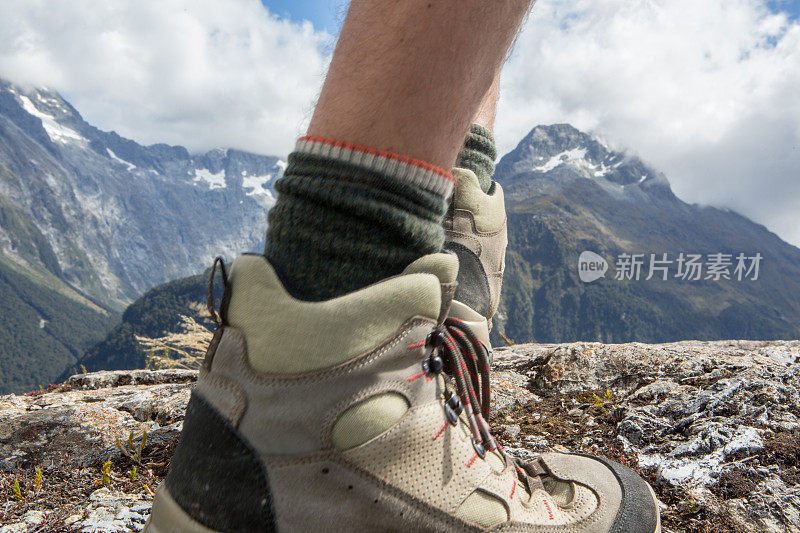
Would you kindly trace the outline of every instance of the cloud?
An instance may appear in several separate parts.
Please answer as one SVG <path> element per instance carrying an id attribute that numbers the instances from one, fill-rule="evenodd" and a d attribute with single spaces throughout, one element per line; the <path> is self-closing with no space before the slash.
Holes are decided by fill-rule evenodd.
<path id="1" fill-rule="evenodd" d="M 795 245 L 800 243 L 800 22 L 770 10 L 760 0 L 539 0 L 504 73 L 497 135 L 502 153 L 510 148 L 536 124 L 567 122 L 599 134 L 616 147 L 632 149 L 666 174 L 683 200 L 732 208 L 764 224 Z M 59 89 L 91 123 L 145 143 L 168 142 L 198 151 L 218 146 L 231 146 L 261 153 L 286 155 L 310 115 L 332 48 L 332 37 L 310 26 L 276 18 L 256 0 L 120 0 L 115 2 L 16 0 L 4 3 L 0 26 L 0 77 Z"/>
<path id="2" fill-rule="evenodd" d="M 504 73 L 498 122 L 498 137 L 504 150 L 510 149 L 536 123 L 569 122 L 579 128 L 594 131 L 618 147 L 629 148 L 666 173 L 679 197 L 683 200 L 732 208 L 763 224 L 798 246 L 800 241 L 800 23 L 768 9 L 763 1 L 745 0 L 540 0 L 520 37 Z"/>
<path id="3" fill-rule="evenodd" d="M 47 86 L 62 92 L 90 123 L 144 143 L 167 142 L 198 151 L 220 146 L 231 146 L 255 152 L 282 155 L 288 153 L 308 117 L 325 73 L 332 37 L 314 30 L 310 23 L 298 24 L 272 16 L 257 0 L 128 0 L 112 2 L 85 0 L 54 2 L 43 0 L 14 0 L 4 3 L 0 26 L 0 76 L 15 82 Z"/>

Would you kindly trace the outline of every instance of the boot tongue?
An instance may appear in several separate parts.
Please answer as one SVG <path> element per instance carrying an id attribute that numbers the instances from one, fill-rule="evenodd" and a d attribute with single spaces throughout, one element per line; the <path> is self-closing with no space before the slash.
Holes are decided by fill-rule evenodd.
<path id="1" fill-rule="evenodd" d="M 410 264 L 404 269 L 403 274 L 425 273 L 435 275 L 439 280 L 442 292 L 441 297 L 441 306 L 438 320 L 441 324 L 449 313 L 451 303 L 456 289 L 457 283 L 456 279 L 458 274 L 458 259 L 456 255 L 452 253 L 437 253 L 424 256 L 416 260 Z"/>

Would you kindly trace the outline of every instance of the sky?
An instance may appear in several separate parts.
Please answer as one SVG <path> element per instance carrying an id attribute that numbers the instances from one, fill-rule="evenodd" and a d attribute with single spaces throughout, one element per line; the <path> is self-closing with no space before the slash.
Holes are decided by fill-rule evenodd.
<path id="1" fill-rule="evenodd" d="M 791 243 L 800 246 L 800 0 L 539 0 L 525 25 L 503 73 L 496 134 L 501 154 L 511 149 L 534 125 L 566 122 L 602 137 L 612 147 L 633 152 L 666 174 L 676 193 L 685 201 L 733 209 L 765 225 Z M 221 145 L 274 155 L 286 155 L 310 117 L 348 3 L 344 0 L 137 0 L 53 2 L 49 0 L 0 0 L 0 77 L 22 84 L 45 85 L 62 93 L 94 125 L 146 143 L 164 142 L 183 145 L 196 152 Z"/>

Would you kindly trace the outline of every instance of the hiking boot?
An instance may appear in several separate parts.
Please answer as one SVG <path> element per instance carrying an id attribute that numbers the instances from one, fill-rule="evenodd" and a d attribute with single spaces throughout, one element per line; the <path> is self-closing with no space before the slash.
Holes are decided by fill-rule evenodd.
<path id="1" fill-rule="evenodd" d="M 504 267 L 507 238 L 506 214 L 502 186 L 493 181 L 488 193 L 484 193 L 473 171 L 456 167 L 451 171 L 454 179 L 454 190 L 451 204 L 444 222 L 446 240 L 444 248 L 455 253 L 459 260 L 458 286 L 451 309 L 451 315 L 465 321 L 484 344 L 490 347 L 489 336 L 491 320 L 497 309 L 499 303 Z"/>
<path id="2" fill-rule="evenodd" d="M 584 456 L 552 453 L 526 464 L 507 456 L 488 431 L 488 355 L 484 347 L 458 318 L 447 318 L 458 267 L 453 254 L 436 254 L 417 259 L 402 274 L 331 300 L 315 302 L 298 301 L 285 290 L 273 267 L 263 256 L 246 255 L 233 262 L 229 281 L 223 271 L 225 290 L 219 315 L 210 310 L 218 326 L 186 411 L 182 434 L 166 480 L 159 488 L 146 529 L 149 533 L 231 531 L 374 531 L 453 532 L 488 531 L 575 533 L 651 533 L 661 531 L 655 500 L 647 484 L 628 469 L 612 462 Z"/>

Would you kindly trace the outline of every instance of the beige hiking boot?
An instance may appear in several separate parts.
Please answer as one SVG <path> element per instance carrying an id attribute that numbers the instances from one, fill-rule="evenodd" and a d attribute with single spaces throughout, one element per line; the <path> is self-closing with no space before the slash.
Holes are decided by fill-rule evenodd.
<path id="1" fill-rule="evenodd" d="M 451 309 L 451 316 L 464 321 L 484 345 L 490 347 L 489 336 L 491 320 L 497 309 L 499 303 L 504 267 L 507 238 L 506 214 L 502 187 L 494 181 L 488 194 L 483 192 L 476 176 L 470 169 L 454 168 L 452 174 L 455 182 L 451 206 L 444 221 L 446 243 L 443 248 L 457 254 L 459 262 L 458 286 Z"/>
<path id="2" fill-rule="evenodd" d="M 655 500 L 647 484 L 626 467 L 590 457 L 552 453 L 525 465 L 507 456 L 488 433 L 488 360 L 480 342 L 447 314 L 458 266 L 453 254 L 435 254 L 418 259 L 399 275 L 346 295 L 322 302 L 301 302 L 288 295 L 271 264 L 263 256 L 247 255 L 234 261 L 221 308 L 218 327 L 188 406 L 183 429 L 166 481 L 159 487 L 146 532 L 276 531 L 289 532 L 336 531 L 472 532 L 485 531 L 574 533 L 651 533 L 661 531 Z"/>

